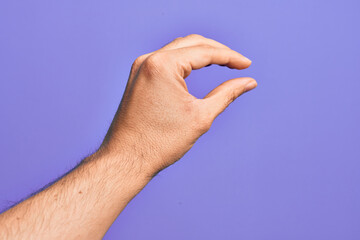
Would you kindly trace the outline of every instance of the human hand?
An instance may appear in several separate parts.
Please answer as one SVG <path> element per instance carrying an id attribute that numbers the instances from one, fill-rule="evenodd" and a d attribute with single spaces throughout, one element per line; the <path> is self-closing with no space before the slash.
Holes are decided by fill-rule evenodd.
<path id="1" fill-rule="evenodd" d="M 214 119 L 232 102 L 243 93 L 257 87 L 256 81 L 251 78 L 238 78 L 229 80 L 221 84 L 202 99 L 198 99 L 189 93 L 184 79 L 188 76 L 193 69 L 199 69 L 211 64 L 225 65 L 235 69 L 244 69 L 250 66 L 251 61 L 235 51 L 220 43 L 196 34 L 192 34 L 183 38 L 178 38 L 157 51 L 143 55 L 136 59 L 132 66 L 123 98 L 103 143 L 101 147 L 113 153 L 132 154 L 128 159 L 133 159 L 131 163 L 152 175 L 180 159 L 193 145 L 200 136 L 208 131 Z"/>
<path id="2" fill-rule="evenodd" d="M 0 239 L 102 239 L 109 227 L 131 199 L 146 185 L 154 174 L 178 160 L 191 148 L 197 139 L 209 129 L 214 119 L 236 98 L 243 93 L 256 87 L 256 81 L 250 78 L 239 78 L 226 81 L 214 89 L 203 99 L 198 99 L 189 93 L 184 79 L 189 75 L 192 69 L 198 69 L 211 64 L 217 64 L 239 69 L 247 68 L 252 62 L 240 54 L 217 42 L 197 35 L 191 35 L 175 40 L 159 50 L 137 58 L 132 67 L 123 98 L 107 134 L 99 150 L 86 158 L 75 168 L 48 187 L 25 200 L 0 215 Z"/>

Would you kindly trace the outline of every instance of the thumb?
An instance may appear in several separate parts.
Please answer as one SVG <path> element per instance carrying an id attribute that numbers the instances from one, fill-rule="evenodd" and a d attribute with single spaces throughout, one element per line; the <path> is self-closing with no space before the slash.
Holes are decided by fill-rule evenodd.
<path id="1" fill-rule="evenodd" d="M 246 77 L 238 78 L 232 79 L 222 83 L 214 89 L 208 94 L 203 99 L 207 109 L 207 112 L 213 114 L 213 118 L 215 118 L 228 107 L 230 103 L 231 103 L 238 97 L 244 93 L 253 89 L 257 86 L 257 82 L 252 78 Z"/>

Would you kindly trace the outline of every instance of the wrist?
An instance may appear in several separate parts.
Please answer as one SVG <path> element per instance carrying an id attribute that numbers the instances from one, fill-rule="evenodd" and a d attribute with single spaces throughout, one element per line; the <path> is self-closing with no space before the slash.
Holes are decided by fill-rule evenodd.
<path id="1" fill-rule="evenodd" d="M 157 141 L 149 138 L 146 134 L 139 133 L 138 131 L 130 131 L 129 129 L 126 131 L 115 131 L 111 127 L 102 144 L 97 152 L 98 155 L 105 155 L 121 166 L 124 164 L 131 168 L 131 172 L 142 177 L 150 180 L 157 173 L 164 168 L 159 162 L 166 157 L 159 154 Z"/>
<path id="2" fill-rule="evenodd" d="M 157 171 L 150 163 L 152 162 L 148 159 L 145 159 L 145 154 L 140 153 L 135 149 L 128 146 L 117 144 L 116 148 L 110 144 L 106 143 L 106 144 L 103 143 L 100 147 L 95 153 L 90 156 L 89 161 L 99 162 L 101 164 L 111 167 L 117 175 L 126 175 L 130 179 L 135 179 L 142 182 L 146 182 L 150 181 L 152 177 Z"/>

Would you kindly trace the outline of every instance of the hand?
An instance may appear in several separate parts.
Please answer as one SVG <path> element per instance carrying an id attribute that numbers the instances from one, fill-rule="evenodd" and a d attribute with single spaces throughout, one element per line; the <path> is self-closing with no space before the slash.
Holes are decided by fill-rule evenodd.
<path id="1" fill-rule="evenodd" d="M 197 99 L 188 92 L 184 79 L 189 75 L 192 69 L 198 69 L 211 64 L 225 65 L 231 68 L 242 69 L 250 65 L 251 61 L 220 43 L 197 35 L 192 35 L 177 39 L 157 51 L 139 57 L 133 64 L 122 101 L 106 136 L 99 150 L 86 158 L 75 168 L 50 186 L 8 210 L 0 215 L 0 239 L 102 239 L 107 230 L 126 205 L 149 181 L 154 174 L 178 160 L 191 148 L 197 139 L 209 129 L 214 119 L 235 99 L 243 93 L 256 87 L 256 81 L 250 78 L 239 78 L 226 81 L 214 89 L 203 99 Z"/>
<path id="2" fill-rule="evenodd" d="M 230 68 L 243 69 L 250 66 L 251 61 L 235 51 L 220 43 L 202 36 L 193 34 L 183 38 L 178 38 L 157 51 L 141 56 L 134 61 L 123 98 L 106 137 L 101 147 L 115 153 L 125 154 L 129 152 L 136 155 L 136 161 L 131 163 L 139 166 L 151 175 L 174 163 L 187 152 L 201 135 L 208 131 L 214 119 L 233 101 L 243 93 L 257 87 L 256 81 L 251 78 L 239 78 L 228 80 L 217 87 L 202 99 L 198 99 L 189 93 L 184 79 L 188 76 L 193 69 L 199 69 L 211 64 L 225 65 Z"/>

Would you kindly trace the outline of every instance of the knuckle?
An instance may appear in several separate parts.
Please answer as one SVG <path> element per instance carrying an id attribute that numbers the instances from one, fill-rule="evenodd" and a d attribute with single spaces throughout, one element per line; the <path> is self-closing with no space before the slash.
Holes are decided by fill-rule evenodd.
<path id="1" fill-rule="evenodd" d="M 174 41 L 179 41 L 183 39 L 183 37 L 178 37 L 173 40 Z"/>
<path id="2" fill-rule="evenodd" d="M 227 97 L 225 103 L 225 107 L 229 106 L 231 103 L 235 101 L 238 96 L 238 91 L 235 89 L 231 89 L 227 95 Z"/>
<path id="3" fill-rule="evenodd" d="M 137 57 L 133 63 L 132 66 L 134 68 L 138 68 L 142 63 L 145 59 L 145 57 L 146 56 L 142 55 L 138 57 Z"/>
<path id="4" fill-rule="evenodd" d="M 233 102 L 236 98 L 236 94 L 235 90 L 230 90 L 230 91 L 227 98 L 226 105 L 227 106 Z"/>
<path id="5" fill-rule="evenodd" d="M 198 34 L 191 34 L 187 36 L 188 38 L 197 39 L 204 39 L 204 37 Z"/>
<path id="6" fill-rule="evenodd" d="M 184 37 L 178 37 L 174 39 L 171 43 L 173 46 L 177 46 L 182 42 L 183 38 Z"/>
<path id="7" fill-rule="evenodd" d="M 146 58 L 143 62 L 142 67 L 142 71 L 145 71 L 146 74 L 151 74 L 156 73 L 161 70 L 162 67 L 164 62 L 163 57 L 163 55 L 159 53 L 155 53 L 150 56 Z"/>
<path id="8" fill-rule="evenodd" d="M 145 60 L 146 65 L 151 66 L 157 67 L 157 66 L 161 64 L 162 60 L 162 54 L 158 53 L 154 53 Z"/>

